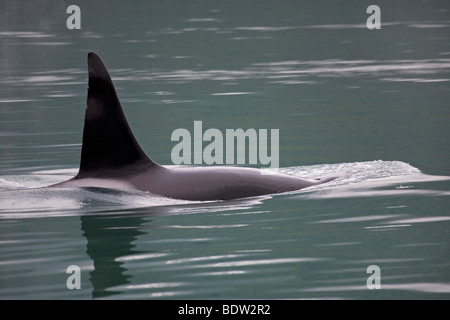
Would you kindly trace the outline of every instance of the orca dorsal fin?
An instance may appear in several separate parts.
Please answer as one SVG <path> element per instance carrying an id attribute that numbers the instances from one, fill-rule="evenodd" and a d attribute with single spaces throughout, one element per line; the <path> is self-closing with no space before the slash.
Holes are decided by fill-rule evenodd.
<path id="1" fill-rule="evenodd" d="M 151 166 L 155 164 L 145 153 L 136 140 L 130 128 L 123 111 L 110 76 L 106 68 L 99 57 L 95 53 L 89 52 L 88 58 L 89 84 L 83 136 L 83 140 L 80 167 L 77 177 L 82 177 L 88 175 L 92 175 L 102 171 L 135 165 Z"/>

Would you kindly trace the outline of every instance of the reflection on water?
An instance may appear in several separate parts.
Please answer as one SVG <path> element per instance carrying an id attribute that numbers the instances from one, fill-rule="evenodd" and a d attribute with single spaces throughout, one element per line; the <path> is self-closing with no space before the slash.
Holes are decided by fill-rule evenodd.
<path id="1" fill-rule="evenodd" d="M 152 207 L 143 209 L 135 213 L 115 215 L 85 215 L 81 217 L 81 226 L 83 234 L 87 241 L 87 253 L 93 262 L 94 268 L 89 274 L 89 280 L 93 286 L 92 298 L 104 298 L 116 294 L 147 290 L 153 293 L 146 293 L 146 297 L 167 297 L 193 294 L 192 292 L 183 290 L 179 291 L 178 287 L 193 286 L 192 282 L 159 282 L 157 275 L 149 283 L 131 284 L 127 264 L 152 269 L 154 273 L 160 271 L 179 271 L 185 273 L 188 269 L 201 267 L 209 269 L 213 268 L 268 264 L 289 263 L 302 261 L 302 259 L 249 260 L 213 263 L 209 261 L 225 261 L 242 258 L 250 255 L 244 253 L 172 259 L 173 254 L 166 252 L 161 252 L 155 244 L 155 251 L 138 251 L 135 244 L 140 235 L 151 233 L 151 216 L 163 216 L 173 213 L 170 207 Z M 187 228 L 199 229 L 215 229 L 243 227 L 247 225 L 209 225 L 207 226 L 183 226 Z M 199 243 L 215 240 L 207 238 L 203 239 L 172 239 L 168 242 L 190 242 Z M 196 205 L 190 208 L 184 208 L 185 214 L 196 214 Z M 159 229 L 178 229 L 182 226 L 169 225 L 167 226 L 154 226 Z M 246 206 L 252 203 L 259 203 L 250 200 Z M 203 209 L 209 211 L 207 204 Z"/>
<path id="2" fill-rule="evenodd" d="M 404 162 L 376 162 L 321 165 L 280 169 L 291 174 L 323 175 L 340 170 L 344 175 L 329 185 L 287 194 L 228 201 L 198 203 L 161 198 L 144 193 L 93 188 L 53 190 L 32 188 L 68 178 L 77 170 L 53 170 L 41 171 L 29 176 L 4 176 L 1 181 L 1 211 L 3 236 L 7 230 L 18 230 L 23 221 L 39 225 L 38 237 L 48 238 L 48 233 L 58 229 L 55 240 L 62 238 L 67 226 L 57 228 L 44 222 L 60 218 L 63 225 L 71 216 L 82 221 L 71 225 L 80 229 L 84 243 L 77 240 L 78 254 L 63 248 L 57 251 L 61 254 L 60 270 L 75 261 L 81 266 L 84 283 L 81 297 L 104 298 L 247 298 L 256 296 L 266 298 L 282 297 L 287 298 L 374 298 L 384 296 L 367 290 L 365 269 L 372 264 L 379 265 L 382 271 L 382 289 L 397 297 L 418 297 L 425 293 L 444 297 L 450 293 L 447 281 L 436 282 L 427 277 L 427 271 L 435 253 L 445 260 L 446 255 L 438 229 L 445 229 L 449 219 L 438 206 L 425 214 L 411 210 L 416 200 L 409 196 L 421 197 L 425 205 L 434 199 L 446 199 L 449 194 L 437 184 L 449 181 L 449 177 L 427 176 Z M 51 244 L 32 246 L 25 238 L 30 234 L 15 231 L 15 236 L 0 239 L 0 264 L 4 266 L 5 297 L 18 297 L 23 292 L 32 296 L 30 289 L 14 290 L 12 266 L 28 264 L 39 270 L 39 266 L 53 263 Z M 40 258 L 16 259 L 17 251 L 31 251 Z M 437 237 L 419 237 L 424 243 L 416 240 L 417 232 L 427 234 L 430 227 Z M 50 253 L 50 257 L 39 257 L 41 251 Z M 395 187 L 406 183 L 411 187 L 406 189 Z M 51 268 L 48 277 L 59 272 Z M 412 242 L 404 233 L 415 236 Z M 382 248 L 389 243 L 388 251 Z"/>
<path id="3" fill-rule="evenodd" d="M 122 262 L 116 260 L 117 257 L 129 254 L 133 248 L 132 242 L 137 239 L 137 236 L 142 233 L 136 228 L 127 228 L 123 225 L 122 221 L 119 229 L 112 228 L 117 224 L 117 219 L 108 219 L 104 217 L 99 217 L 81 216 L 81 225 L 83 233 L 87 240 L 87 253 L 93 262 L 94 270 L 90 272 L 89 279 L 93 287 L 92 297 L 97 298 L 109 295 L 114 294 L 114 291 L 105 291 L 111 287 L 127 283 L 130 275 L 123 274 L 127 270 L 122 267 Z M 126 220 L 132 226 L 141 225 L 142 218 L 130 218 Z M 96 241 L 95 237 L 100 237 L 101 241 Z"/>

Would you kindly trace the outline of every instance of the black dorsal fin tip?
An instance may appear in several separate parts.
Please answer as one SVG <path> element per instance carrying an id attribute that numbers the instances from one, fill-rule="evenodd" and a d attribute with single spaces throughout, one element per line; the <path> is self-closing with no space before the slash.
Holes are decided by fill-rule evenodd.
<path id="1" fill-rule="evenodd" d="M 111 81 L 109 74 L 106 68 L 100 58 L 95 53 L 91 52 L 89 52 L 88 57 L 88 66 L 89 78 L 95 78 L 93 77 L 107 79 Z"/>
<path id="2" fill-rule="evenodd" d="M 146 165 L 150 166 L 155 164 L 144 152 L 133 135 L 123 111 L 110 76 L 106 68 L 100 58 L 95 53 L 91 52 L 88 55 L 89 85 L 83 135 L 83 140 L 80 167 L 77 177 L 81 177 L 94 174 L 99 171 L 111 169 L 118 169 L 122 167 L 134 165 Z"/>

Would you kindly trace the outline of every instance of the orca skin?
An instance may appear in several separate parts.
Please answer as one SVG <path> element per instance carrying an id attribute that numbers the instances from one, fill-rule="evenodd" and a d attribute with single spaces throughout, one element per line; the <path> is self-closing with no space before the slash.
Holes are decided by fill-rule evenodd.
<path id="1" fill-rule="evenodd" d="M 111 79 L 106 68 L 98 56 L 91 52 L 88 56 L 89 84 L 79 173 L 73 178 L 51 187 L 96 187 L 129 190 L 140 190 L 167 197 L 186 200 L 225 200 L 280 193 L 297 190 L 330 181 L 336 178 L 331 178 L 319 180 L 307 180 L 281 173 L 263 175 L 259 169 L 249 168 L 224 166 L 171 168 L 160 165 L 150 159 L 139 145 L 128 124 Z"/>

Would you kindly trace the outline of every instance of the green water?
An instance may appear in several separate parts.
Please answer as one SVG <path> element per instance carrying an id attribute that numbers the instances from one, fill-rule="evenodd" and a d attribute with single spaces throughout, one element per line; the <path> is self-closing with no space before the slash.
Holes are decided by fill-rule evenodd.
<path id="1" fill-rule="evenodd" d="M 66 26 L 68 1 L 35 1 L 26 5 L 15 1 L 1 1 L 0 12 L 0 299 L 81 299 L 99 298 L 136 299 L 275 299 L 310 298 L 363 299 L 450 299 L 450 165 L 449 139 L 450 63 L 450 7 L 447 1 L 376 1 L 381 9 L 381 30 L 366 29 L 368 1 L 136 1 L 131 5 L 122 1 L 101 1 L 81 5 L 81 30 L 68 30 Z M 280 129 L 279 156 L 282 171 L 311 178 L 338 174 L 341 178 L 327 186 L 277 196 L 215 203 L 188 203 L 137 192 L 91 189 L 32 189 L 69 178 L 78 171 L 87 88 L 86 53 L 94 50 L 107 66 L 132 129 L 144 150 L 158 163 L 171 165 L 172 132 L 179 127 L 193 132 L 194 121 L 202 121 L 204 129 Z M 68 290 L 66 268 L 77 264 L 81 270 L 81 290 Z M 367 289 L 368 266 L 377 264 L 381 271 L 381 290 Z"/>

